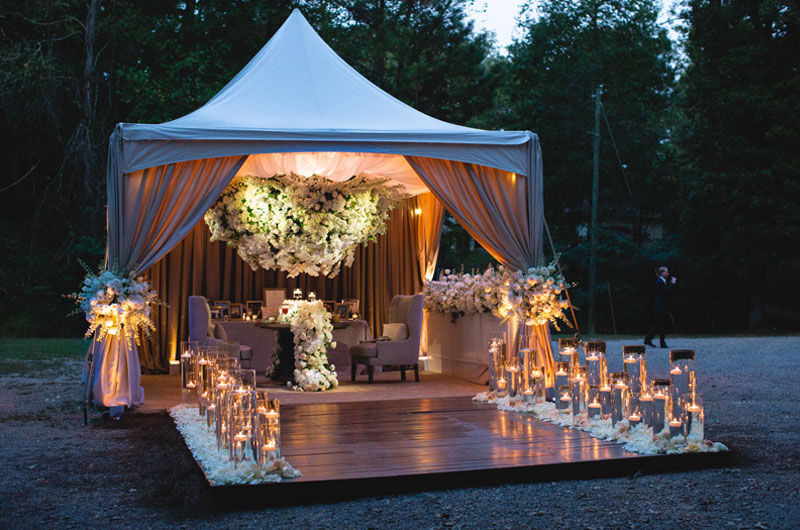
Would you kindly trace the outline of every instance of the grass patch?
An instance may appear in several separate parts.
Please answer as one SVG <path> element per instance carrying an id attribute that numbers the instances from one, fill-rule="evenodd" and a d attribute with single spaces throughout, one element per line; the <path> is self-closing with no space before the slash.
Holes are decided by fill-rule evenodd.
<path id="1" fill-rule="evenodd" d="M 75 338 L 46 338 L 40 339 L 33 338 L 29 339 L 0 339 L 0 360 L 4 361 L 9 359 L 22 360 L 43 360 L 66 359 L 83 359 L 87 351 L 91 339 Z"/>
<path id="2" fill-rule="evenodd" d="M 88 348 L 90 339 L 77 338 L 44 338 L 42 339 L 0 339 L 0 375 L 18 375 L 28 377 L 57 375 L 64 373 L 75 373 L 76 377 L 80 379 L 80 369 L 76 368 L 76 364 L 84 359 Z"/>

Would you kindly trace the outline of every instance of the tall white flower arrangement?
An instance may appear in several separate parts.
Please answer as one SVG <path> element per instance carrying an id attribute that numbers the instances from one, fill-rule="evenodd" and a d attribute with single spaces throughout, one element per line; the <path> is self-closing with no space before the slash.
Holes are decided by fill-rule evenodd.
<path id="1" fill-rule="evenodd" d="M 338 380 L 334 365 L 328 362 L 327 351 L 336 347 L 336 343 L 332 338 L 333 325 L 331 323 L 331 315 L 325 308 L 321 301 L 293 301 L 286 301 L 289 306 L 288 314 L 279 316 L 279 321 L 290 323 L 292 332 L 294 336 L 294 347 L 295 367 L 294 371 L 295 389 L 303 391 L 324 391 L 338 387 Z M 273 359 L 274 364 L 278 361 L 276 354 Z"/>
<path id="2" fill-rule="evenodd" d="M 86 337 L 96 335 L 98 342 L 108 335 L 119 335 L 129 348 L 133 341 L 140 345 L 138 331 L 142 330 L 149 336 L 155 328 L 150 316 L 150 304 L 159 302 L 157 294 L 143 277 L 137 277 L 132 274 L 122 274 L 106 269 L 101 269 L 96 274 L 88 269 L 80 292 L 68 296 L 74 299 L 84 313 L 89 324 Z"/>
<path id="3" fill-rule="evenodd" d="M 332 277 L 339 273 L 342 264 L 351 266 L 358 246 L 375 240 L 377 235 L 385 233 L 389 212 L 408 196 L 401 185 L 387 185 L 388 179 L 376 179 L 363 176 L 355 176 L 344 182 L 335 182 L 321 176 L 304 177 L 292 173 L 288 175 L 275 175 L 268 179 L 250 176 L 237 176 L 205 215 L 205 220 L 211 232 L 211 240 L 222 240 L 237 248 L 237 254 L 255 270 L 259 267 L 284 269 L 291 278 L 303 272 L 316 277 L 320 274 Z"/>
<path id="4" fill-rule="evenodd" d="M 455 274 L 447 269 L 439 280 L 426 282 L 423 293 L 425 308 L 429 310 L 452 315 L 454 320 L 462 315 L 486 312 L 491 312 L 501 318 L 506 319 L 515 316 L 528 325 L 539 325 L 552 322 L 557 330 L 559 320 L 569 324 L 563 312 L 569 306 L 563 295 L 567 284 L 558 270 L 554 260 L 547 266 L 530 268 L 524 271 L 510 271 L 501 265 L 496 269 L 491 266 L 479 274 Z"/>

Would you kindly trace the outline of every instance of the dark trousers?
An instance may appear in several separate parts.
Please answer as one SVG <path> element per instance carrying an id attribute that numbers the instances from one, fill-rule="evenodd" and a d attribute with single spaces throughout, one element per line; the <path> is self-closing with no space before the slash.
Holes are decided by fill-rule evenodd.
<path id="1" fill-rule="evenodd" d="M 645 342 L 651 342 L 655 335 L 658 334 L 660 338 L 660 344 L 663 348 L 665 344 L 665 336 L 668 320 L 668 315 L 664 312 L 656 312 L 653 324 L 646 336 Z"/>

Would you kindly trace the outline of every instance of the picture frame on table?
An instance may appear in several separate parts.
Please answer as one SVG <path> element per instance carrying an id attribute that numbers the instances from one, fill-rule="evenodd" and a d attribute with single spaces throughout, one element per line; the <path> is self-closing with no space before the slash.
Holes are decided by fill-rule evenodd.
<path id="1" fill-rule="evenodd" d="M 336 311 L 336 302 L 333 300 L 323 300 L 323 305 L 326 310 L 327 311 L 333 315 Z"/>
<path id="2" fill-rule="evenodd" d="M 261 314 L 260 316 L 263 301 L 259 300 L 248 300 L 245 305 L 245 314 L 253 318 L 257 319 L 261 318 Z"/>
<path id="3" fill-rule="evenodd" d="M 356 299 L 349 299 L 341 301 L 348 306 L 347 314 L 347 318 L 350 318 L 350 315 L 359 313 L 360 300 Z"/>
<path id="4" fill-rule="evenodd" d="M 211 319 L 214 320 L 221 320 L 222 318 L 221 309 L 217 306 L 215 306 L 210 308 Z"/>
<path id="5" fill-rule="evenodd" d="M 230 311 L 229 316 L 231 320 L 241 320 L 243 316 L 243 303 L 230 303 Z"/>
<path id="6" fill-rule="evenodd" d="M 218 300 L 213 303 L 212 306 L 218 308 L 220 315 L 219 319 L 225 320 L 229 318 L 230 314 L 230 308 L 231 302 L 224 300 Z"/>
<path id="7" fill-rule="evenodd" d="M 265 309 L 262 313 L 262 318 L 265 319 L 271 317 L 277 317 L 279 314 L 281 306 L 286 298 L 286 288 L 263 288 L 263 304 Z"/>
<path id="8" fill-rule="evenodd" d="M 348 311 L 349 307 L 347 304 L 341 303 L 336 305 L 336 313 L 343 319 L 347 319 L 349 314 Z"/>

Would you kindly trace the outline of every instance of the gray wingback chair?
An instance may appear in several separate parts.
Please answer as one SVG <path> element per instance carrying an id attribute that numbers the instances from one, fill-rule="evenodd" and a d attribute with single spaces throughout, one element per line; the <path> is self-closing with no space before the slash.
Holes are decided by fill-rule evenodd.
<path id="1" fill-rule="evenodd" d="M 400 365 L 401 373 L 401 380 L 406 381 L 406 369 L 414 368 L 415 381 L 419 383 L 419 367 L 418 363 L 423 321 L 423 294 L 414 295 L 398 295 L 393 298 L 390 306 L 388 323 L 384 325 L 384 336 L 391 340 L 364 341 L 350 347 L 351 363 L 351 380 L 355 381 L 356 377 L 357 365 L 361 364 L 367 367 L 369 384 L 373 382 L 375 366 L 392 365 Z"/>
<path id="2" fill-rule="evenodd" d="M 252 350 L 250 346 L 233 343 L 229 343 L 227 335 L 222 325 L 212 323 L 210 309 L 207 299 L 202 296 L 190 296 L 188 300 L 189 340 L 196 341 L 202 346 L 218 346 L 229 349 L 230 355 L 239 359 L 241 368 L 249 368 L 252 358 Z"/>

